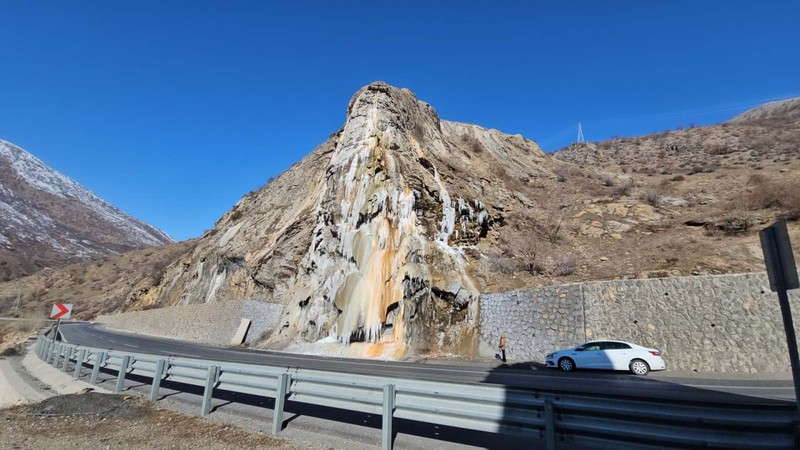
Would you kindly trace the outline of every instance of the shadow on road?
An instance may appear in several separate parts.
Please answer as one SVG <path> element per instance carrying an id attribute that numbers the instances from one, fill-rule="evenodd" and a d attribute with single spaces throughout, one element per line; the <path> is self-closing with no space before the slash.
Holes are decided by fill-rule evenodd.
<path id="1" fill-rule="evenodd" d="M 600 370 L 580 370 L 567 373 L 533 362 L 516 362 L 501 365 L 490 371 L 483 382 L 503 386 L 505 399 L 498 432 L 509 439 L 510 445 L 504 448 L 599 448 L 616 449 L 622 446 L 640 448 L 660 448 L 666 445 L 687 448 L 700 448 L 720 436 L 717 447 L 728 448 L 732 445 L 740 447 L 748 442 L 769 439 L 791 439 L 793 432 L 791 425 L 780 424 L 780 418 L 788 418 L 789 424 L 795 407 L 793 402 L 748 396 L 683 385 L 618 371 Z M 762 428 L 757 425 L 737 425 L 736 419 L 727 425 L 723 416 L 728 413 L 758 419 L 773 417 L 779 420 Z M 648 434 L 648 429 L 658 429 L 659 433 Z M 549 413 L 545 401 L 553 403 Z M 510 439 L 516 436 L 520 440 L 515 443 Z M 548 437 L 552 447 L 547 446 Z M 690 442 L 696 438 L 696 445 Z"/>

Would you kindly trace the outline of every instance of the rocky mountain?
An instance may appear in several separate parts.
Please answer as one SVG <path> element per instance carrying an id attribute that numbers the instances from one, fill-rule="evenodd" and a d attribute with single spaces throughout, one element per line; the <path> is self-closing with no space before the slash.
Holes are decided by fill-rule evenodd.
<path id="1" fill-rule="evenodd" d="M 366 356 L 396 357 L 436 352 L 474 354 L 478 344 L 474 325 L 480 293 L 536 285 L 593 279 L 629 278 L 759 270 L 760 256 L 752 227 L 794 207 L 759 203 L 744 213 L 728 205 L 743 194 L 733 189 L 747 183 L 753 168 L 738 168 L 737 164 L 769 164 L 765 172 L 781 174 L 783 184 L 797 178 L 797 155 L 788 151 L 798 129 L 789 126 L 725 125 L 566 149 L 551 158 L 530 140 L 475 126 L 441 120 L 431 106 L 417 99 L 411 91 L 374 82 L 358 91 L 349 102 L 344 127 L 289 170 L 259 190 L 247 195 L 209 231 L 192 251 L 169 268 L 159 284 L 135 301 L 144 307 L 239 299 L 256 299 L 285 305 L 280 327 L 264 338 L 264 345 L 279 348 L 300 342 L 340 342 Z M 765 145 L 759 152 L 752 149 L 753 140 L 768 138 L 785 146 Z"/>
<path id="2" fill-rule="evenodd" d="M 0 239 L 0 280 L 7 280 L 32 273 L 44 267 L 54 267 L 98 257 L 172 242 L 171 238 L 159 230 L 132 217 L 101 199 L 73 180 L 47 166 L 40 160 L 26 151 L 8 142 L 0 140 Z"/>
<path id="3" fill-rule="evenodd" d="M 476 126 L 440 120 L 432 106 L 418 100 L 411 91 L 376 82 L 358 91 L 349 102 L 345 126 L 301 161 L 260 190 L 247 195 L 202 238 L 193 252 L 171 267 L 160 285 L 141 301 L 162 304 L 211 302 L 222 299 L 257 299 L 285 304 L 285 319 L 267 343 L 280 346 L 296 339 L 311 341 L 332 337 L 342 343 L 365 343 L 364 354 L 394 356 L 424 351 L 445 332 L 455 344 L 469 339 L 478 294 L 484 289 L 483 278 L 472 273 L 484 256 L 481 248 L 496 241 L 507 214 L 514 209 L 533 207 L 532 201 L 511 186 L 535 179 L 556 180 L 544 154 L 533 141 Z"/>

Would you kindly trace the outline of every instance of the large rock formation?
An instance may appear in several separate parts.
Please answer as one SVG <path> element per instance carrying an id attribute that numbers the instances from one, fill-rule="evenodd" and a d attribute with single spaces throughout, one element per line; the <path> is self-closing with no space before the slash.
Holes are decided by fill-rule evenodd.
<path id="1" fill-rule="evenodd" d="M 498 238 L 495 229 L 504 222 L 503 213 L 528 201 L 521 195 L 504 188 L 504 183 L 536 176 L 552 177 L 539 163 L 545 157 L 535 142 L 470 125 L 441 121 L 431 106 L 416 99 L 412 92 L 375 82 L 359 90 L 348 103 L 346 125 L 295 166 L 258 191 L 245 196 L 201 241 L 193 252 L 171 267 L 156 291 L 157 303 L 165 305 L 236 299 L 257 299 L 286 305 L 279 326 L 265 341 L 276 346 L 298 341 L 336 340 L 343 344 L 357 343 L 364 355 L 395 357 L 429 351 L 444 346 L 455 351 L 475 344 L 474 323 L 482 280 L 471 274 L 474 261 L 481 257 L 481 242 Z"/>

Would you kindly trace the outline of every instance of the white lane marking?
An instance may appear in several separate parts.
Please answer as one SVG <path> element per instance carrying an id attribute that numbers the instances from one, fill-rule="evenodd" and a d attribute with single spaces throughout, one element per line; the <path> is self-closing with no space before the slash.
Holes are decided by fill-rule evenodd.
<path id="1" fill-rule="evenodd" d="M 780 387 L 758 386 L 736 386 L 714 385 L 683 385 L 683 386 L 699 388 L 713 388 L 736 389 L 760 389 L 771 390 L 778 389 L 793 390 L 793 387 Z"/>
<path id="2" fill-rule="evenodd" d="M 139 347 L 135 345 L 131 345 L 126 343 L 122 343 L 122 345 L 130 348 L 136 348 L 138 349 Z"/>

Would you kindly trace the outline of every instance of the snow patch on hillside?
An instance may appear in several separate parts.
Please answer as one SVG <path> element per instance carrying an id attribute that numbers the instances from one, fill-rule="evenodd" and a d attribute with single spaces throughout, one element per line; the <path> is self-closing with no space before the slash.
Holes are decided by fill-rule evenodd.
<path id="1" fill-rule="evenodd" d="M 111 224 L 122 232 L 128 239 L 130 244 L 138 246 L 152 246 L 165 244 L 173 241 L 168 235 L 132 217 L 96 196 L 78 183 L 66 176 L 48 167 L 40 160 L 26 151 L 8 142 L 0 140 L 0 158 L 6 159 L 19 177 L 35 188 L 61 198 L 69 198 L 76 199 L 101 216 L 103 220 Z M 0 186 L 0 191 L 4 194 L 8 195 L 12 194 L 8 188 Z M 17 213 L 16 220 L 26 222 Z"/>

